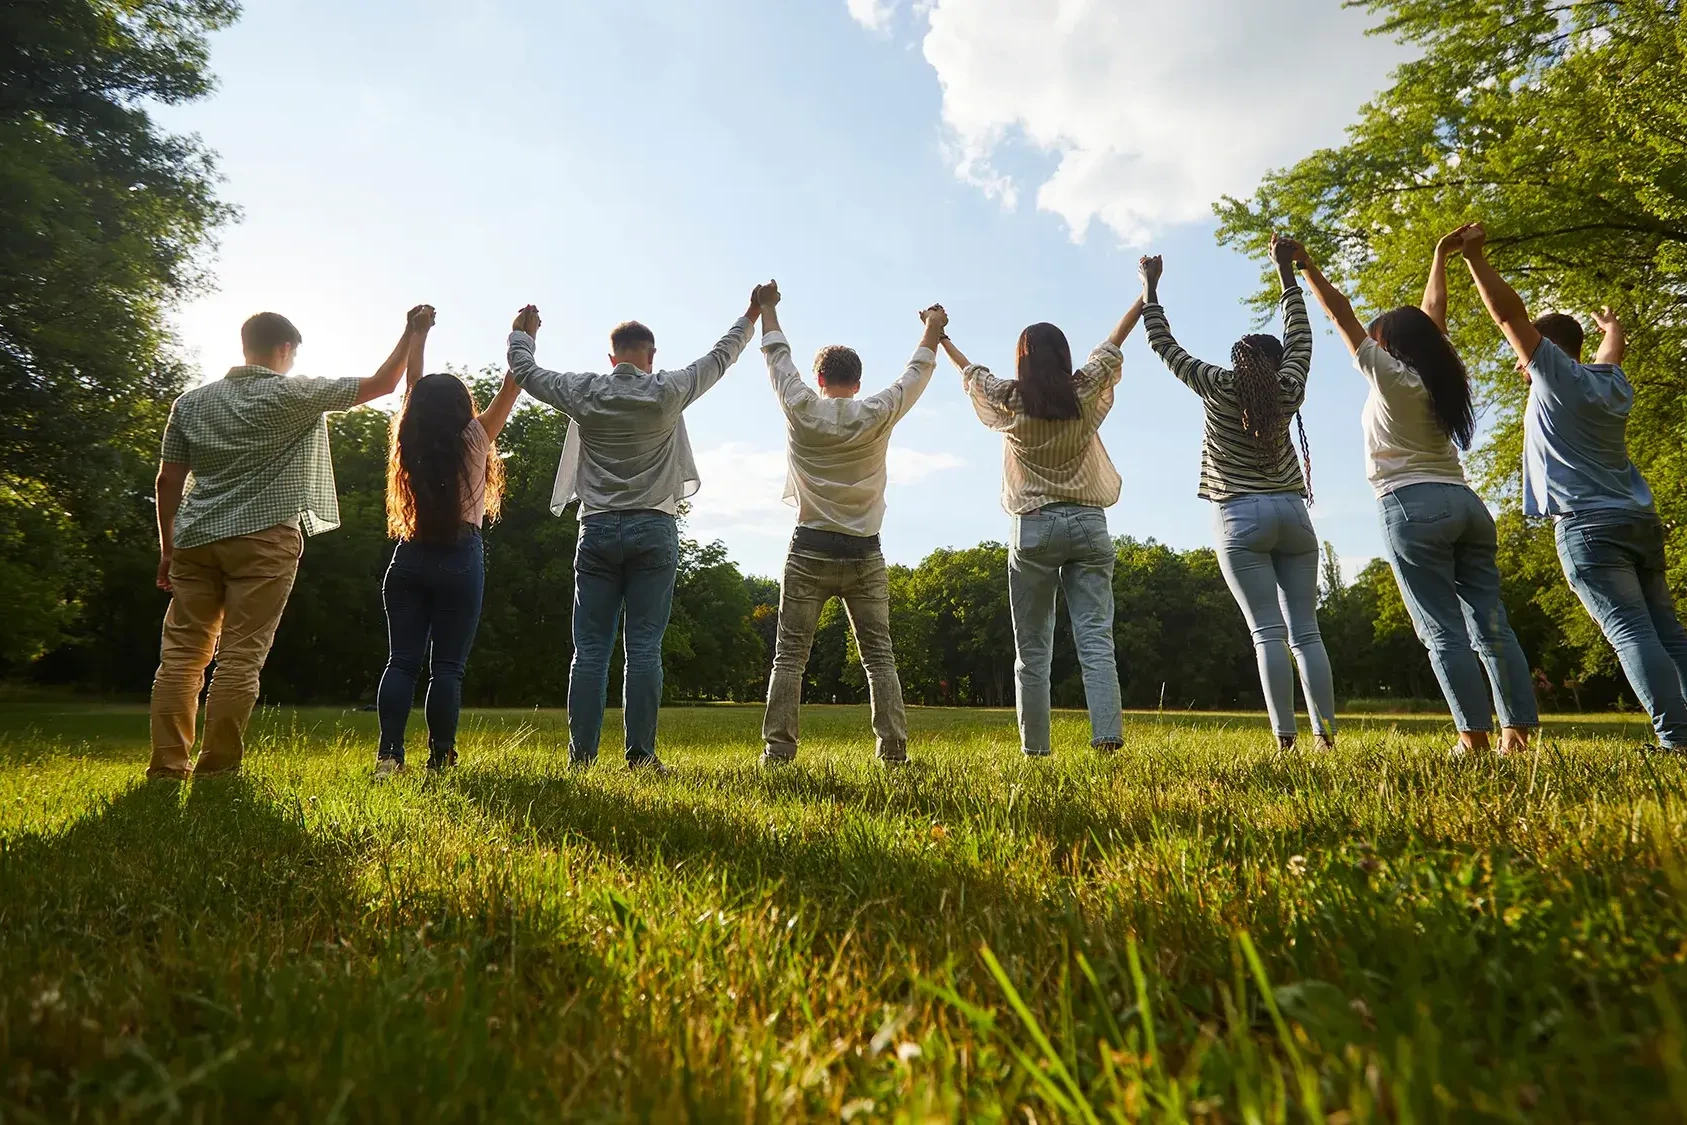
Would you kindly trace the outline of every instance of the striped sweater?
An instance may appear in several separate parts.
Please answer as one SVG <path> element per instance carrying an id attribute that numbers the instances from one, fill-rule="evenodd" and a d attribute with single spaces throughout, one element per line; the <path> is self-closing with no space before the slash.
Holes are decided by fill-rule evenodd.
<path id="1" fill-rule="evenodd" d="M 1011 514 L 1021 515 L 1051 503 L 1069 503 L 1106 508 L 1118 501 L 1122 482 L 1096 432 L 1113 405 L 1116 386 L 1121 376 L 1122 352 L 1110 342 L 1101 343 L 1071 378 L 1080 406 L 1080 418 L 1069 420 L 1044 420 L 1026 416 L 1016 381 L 998 379 L 980 364 L 965 370 L 963 382 L 981 422 L 1004 435 L 1003 507 Z"/>
<path id="2" fill-rule="evenodd" d="M 1181 348 L 1172 336 L 1162 305 L 1149 303 L 1142 312 L 1150 346 L 1177 377 L 1200 396 L 1206 408 L 1198 497 L 1217 502 L 1243 495 L 1266 493 L 1306 493 L 1306 484 L 1288 432 L 1292 417 L 1304 400 L 1313 342 L 1302 289 L 1291 285 L 1281 298 L 1284 327 L 1284 354 L 1278 375 L 1282 407 L 1281 431 L 1264 452 L 1259 449 L 1243 425 L 1242 413 L 1235 391 L 1235 372 L 1198 360 Z"/>

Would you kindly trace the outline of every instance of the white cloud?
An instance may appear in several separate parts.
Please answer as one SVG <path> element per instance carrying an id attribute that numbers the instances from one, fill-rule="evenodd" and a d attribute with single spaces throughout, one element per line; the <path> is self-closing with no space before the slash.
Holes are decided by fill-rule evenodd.
<path id="1" fill-rule="evenodd" d="M 895 0 L 846 0 L 849 15 L 868 30 L 883 34 L 888 33 L 891 20 L 895 10 Z"/>
<path id="2" fill-rule="evenodd" d="M 935 473 L 964 467 L 966 463 L 963 459 L 953 454 L 941 452 L 930 452 L 908 449 L 892 444 L 887 455 L 887 474 L 889 485 L 897 486 L 918 483 Z"/>
<path id="3" fill-rule="evenodd" d="M 1001 166 L 1008 147 L 1019 141 L 1056 159 L 1056 167 L 1034 191 L 1038 208 L 1059 215 L 1079 240 L 1097 219 L 1128 243 L 1139 244 L 1167 225 L 1210 217 L 1210 206 L 1221 194 L 1246 194 L 1262 172 L 1337 141 L 1362 102 L 1386 84 L 1388 70 L 1406 57 L 1397 43 L 1364 35 L 1369 16 L 1332 0 L 977 0 L 933 0 L 913 10 L 929 22 L 922 47 L 942 86 L 942 114 L 956 175 L 1012 208 L 1021 187 Z M 848 0 L 852 15 L 875 31 L 887 29 L 895 0 Z M 857 11 L 872 8 L 871 24 Z"/>

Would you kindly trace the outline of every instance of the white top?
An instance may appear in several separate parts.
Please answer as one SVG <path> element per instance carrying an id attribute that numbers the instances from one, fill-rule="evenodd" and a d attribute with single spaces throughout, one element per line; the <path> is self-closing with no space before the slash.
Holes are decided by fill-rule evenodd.
<path id="1" fill-rule="evenodd" d="M 788 470 L 783 500 L 798 509 L 798 526 L 862 537 L 877 535 L 884 519 L 888 444 L 894 425 L 910 411 L 930 382 L 937 361 L 933 350 L 916 348 L 902 376 L 888 388 L 863 398 L 827 398 L 805 383 L 792 358 L 787 338 L 778 330 L 763 333 L 762 347 L 775 393 L 779 396 L 788 426 Z"/>
<path id="2" fill-rule="evenodd" d="M 1377 496 L 1408 485 L 1422 483 L 1467 484 L 1457 448 L 1434 414 L 1431 398 L 1418 373 L 1368 337 L 1356 353 L 1355 365 L 1370 383 L 1370 392 L 1362 412 L 1362 425 L 1365 438 L 1367 475 Z"/>
<path id="3" fill-rule="evenodd" d="M 980 364 L 966 369 L 962 380 L 981 421 L 1004 434 L 1003 508 L 1010 514 L 1023 515 L 1053 503 L 1068 503 L 1105 508 L 1117 503 L 1123 483 L 1096 432 L 1114 404 L 1115 388 L 1122 374 L 1122 351 L 1105 340 L 1070 377 L 1080 405 L 1080 418 L 1068 420 L 1039 420 L 1025 414 L 1016 381 L 999 380 Z"/>
<path id="4" fill-rule="evenodd" d="M 752 323 L 741 316 L 708 354 L 680 370 L 647 373 L 630 364 L 620 364 L 607 374 L 553 372 L 538 367 L 533 359 L 534 338 L 518 330 L 509 336 L 508 361 L 516 381 L 529 395 L 562 411 L 570 419 L 550 505 L 557 516 L 578 496 L 581 518 L 598 512 L 654 509 L 674 513 L 679 501 L 694 495 L 701 483 L 682 416 L 684 410 L 720 380 L 748 343 Z"/>

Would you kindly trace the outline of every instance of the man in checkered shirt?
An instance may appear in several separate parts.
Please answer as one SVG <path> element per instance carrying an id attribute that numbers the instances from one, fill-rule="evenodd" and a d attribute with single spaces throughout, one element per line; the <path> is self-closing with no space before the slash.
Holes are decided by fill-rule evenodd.
<path id="1" fill-rule="evenodd" d="M 433 324 L 433 309 L 420 305 L 409 314 L 401 339 L 373 377 L 289 378 L 302 337 L 291 321 L 276 313 L 262 312 L 247 320 L 240 331 L 245 364 L 231 369 L 223 378 L 184 393 L 174 402 L 164 434 L 156 490 L 161 555 L 156 586 L 173 594 L 162 628 L 161 659 L 152 691 L 150 777 L 181 778 L 235 771 L 242 760 L 244 730 L 258 695 L 259 676 L 295 579 L 304 536 L 337 528 L 340 521 L 324 414 L 352 408 L 395 391 L 412 351 Z M 204 741 L 196 763 L 191 762 L 200 687 L 214 653 L 218 661 L 207 698 Z"/>

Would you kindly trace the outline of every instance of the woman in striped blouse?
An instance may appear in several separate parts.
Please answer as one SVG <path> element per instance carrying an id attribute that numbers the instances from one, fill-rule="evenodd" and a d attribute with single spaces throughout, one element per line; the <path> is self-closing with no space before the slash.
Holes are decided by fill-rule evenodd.
<path id="1" fill-rule="evenodd" d="M 1303 296 L 1294 276 L 1295 242 L 1273 238 L 1271 250 L 1283 285 L 1284 337 L 1246 335 L 1233 346 L 1229 370 L 1193 358 L 1175 342 L 1156 293 L 1163 264 L 1158 256 L 1141 259 L 1148 344 L 1177 377 L 1200 396 L 1206 409 L 1199 497 L 1213 502 L 1220 568 L 1251 630 L 1270 718 L 1281 747 L 1293 747 L 1296 736 L 1291 648 L 1320 745 L 1332 747 L 1335 739 L 1333 675 L 1316 617 L 1319 545 L 1307 508 L 1309 457 L 1305 477 L 1290 440 L 1290 423 L 1304 399 L 1313 342 Z"/>
<path id="2" fill-rule="evenodd" d="M 1120 346 L 1142 315 L 1140 299 L 1076 371 L 1065 335 L 1054 324 L 1038 323 L 1025 328 L 1017 342 L 1016 379 L 1003 380 L 969 361 L 945 335 L 942 342 L 946 352 L 963 373 L 964 384 L 981 422 L 1004 435 L 1003 506 L 1014 519 L 1008 559 L 1008 587 L 1016 650 L 1016 700 L 1023 753 L 1034 758 L 1050 755 L 1050 678 L 1057 589 L 1064 589 L 1085 688 L 1094 748 L 1117 749 L 1122 743 L 1121 697 L 1113 638 L 1115 553 L 1103 509 L 1118 501 L 1122 482 L 1096 432 L 1112 406 L 1123 360 Z"/>

